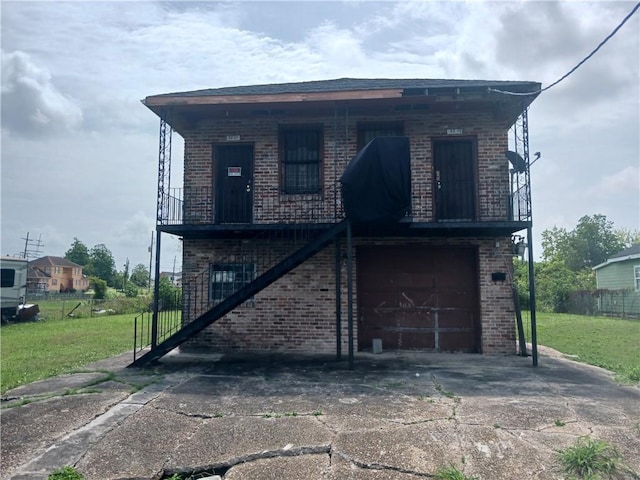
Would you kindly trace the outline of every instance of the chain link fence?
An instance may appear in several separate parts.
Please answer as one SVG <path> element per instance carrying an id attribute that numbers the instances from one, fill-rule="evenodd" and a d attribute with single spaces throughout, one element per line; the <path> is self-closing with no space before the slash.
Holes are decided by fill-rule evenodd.
<path id="1" fill-rule="evenodd" d="M 583 315 L 591 315 L 630 318 L 640 318 L 640 292 L 629 290 L 601 290 L 586 290 L 571 292 L 567 301 L 568 313 Z"/>
<path id="2" fill-rule="evenodd" d="M 40 312 L 38 318 L 40 320 L 56 320 L 68 318 L 92 318 L 107 317 L 112 315 L 135 314 L 151 310 L 152 300 L 151 296 L 140 296 L 132 298 L 124 297 L 119 297 L 108 299 L 97 299 L 89 298 L 85 295 L 77 295 L 71 294 L 67 296 L 59 295 L 38 298 L 32 295 L 28 298 L 27 303 L 37 304 Z"/>

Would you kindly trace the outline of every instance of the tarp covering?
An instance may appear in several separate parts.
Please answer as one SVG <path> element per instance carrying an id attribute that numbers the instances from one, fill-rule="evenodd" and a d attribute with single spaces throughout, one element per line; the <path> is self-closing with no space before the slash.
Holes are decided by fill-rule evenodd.
<path id="1" fill-rule="evenodd" d="M 410 211 L 411 205 L 411 178 L 409 137 L 376 137 L 363 148 L 348 164 L 341 178 L 343 206 L 347 219 L 355 223 L 389 223 L 398 221 Z"/>

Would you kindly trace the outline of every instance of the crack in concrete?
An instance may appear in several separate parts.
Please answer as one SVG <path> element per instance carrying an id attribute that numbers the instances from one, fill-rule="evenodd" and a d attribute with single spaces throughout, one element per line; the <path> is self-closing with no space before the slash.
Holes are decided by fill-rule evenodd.
<path id="1" fill-rule="evenodd" d="M 213 463 L 208 465 L 195 468 L 165 469 L 161 478 L 169 478 L 173 475 L 187 474 L 192 476 L 211 473 L 223 476 L 231 469 L 235 466 L 259 460 L 287 457 L 293 457 L 305 455 L 324 454 L 330 455 L 331 451 L 331 443 L 324 445 L 315 445 L 295 447 L 291 447 L 287 446 L 281 449 L 273 450 L 265 450 L 261 452 L 256 452 L 231 458 L 225 461 Z"/>
<path id="2" fill-rule="evenodd" d="M 410 426 L 424 424 L 433 422 L 437 421 L 448 420 L 455 420 L 454 418 L 448 417 L 436 417 L 434 418 L 411 421 L 389 420 L 390 423 L 394 423 L 400 425 L 406 426 Z"/>
<path id="3" fill-rule="evenodd" d="M 376 462 L 368 463 L 360 461 L 344 453 L 336 450 L 335 453 L 348 462 L 362 469 L 370 470 L 391 471 L 416 476 L 420 478 L 435 478 L 435 475 L 399 467 L 377 463 Z"/>

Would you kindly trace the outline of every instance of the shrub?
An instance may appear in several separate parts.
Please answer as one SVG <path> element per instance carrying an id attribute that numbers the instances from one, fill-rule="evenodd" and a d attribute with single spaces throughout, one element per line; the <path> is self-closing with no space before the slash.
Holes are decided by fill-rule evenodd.
<path id="1" fill-rule="evenodd" d="M 94 299 L 102 299 L 106 298 L 107 288 L 107 282 L 97 277 L 90 277 L 90 283 L 91 287 L 94 291 Z"/>

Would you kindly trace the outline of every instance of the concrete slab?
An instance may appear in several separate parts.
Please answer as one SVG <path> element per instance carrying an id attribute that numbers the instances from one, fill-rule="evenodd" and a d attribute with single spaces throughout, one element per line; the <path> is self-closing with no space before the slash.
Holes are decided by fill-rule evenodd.
<path id="1" fill-rule="evenodd" d="M 3 403 L 11 400 L 42 396 L 61 395 L 66 392 L 79 389 L 88 385 L 93 385 L 107 380 L 109 376 L 102 372 L 85 372 L 58 376 L 24 385 L 8 391 L 3 398 Z"/>
<path id="2" fill-rule="evenodd" d="M 55 397 L 17 407 L 5 409 L 0 412 L 0 419 L 2 430 L 2 440 L 0 444 L 0 461 L 2 477 L 28 461 L 42 454 L 64 436 L 80 428 L 124 399 L 126 395 L 119 392 L 70 395 L 62 397 Z M 66 378 L 62 382 L 66 384 Z"/>
<path id="3" fill-rule="evenodd" d="M 158 478 L 166 466 L 169 458 L 174 454 L 180 443 L 188 440 L 201 424 L 202 420 L 166 411 L 159 411 L 155 409 L 142 409 L 130 416 L 117 428 L 105 434 L 99 443 L 89 447 L 76 466 L 83 474 L 86 480 L 99 479 L 136 478 L 145 479 Z"/>
<path id="4" fill-rule="evenodd" d="M 556 357 L 541 357 L 539 368 L 532 368 L 530 359 L 512 356 L 492 357 L 475 355 L 384 352 L 378 355 L 358 354 L 353 372 L 330 356 L 269 354 L 221 355 L 170 355 L 152 369 L 131 371 L 123 367 L 131 358 L 120 357 L 94 366 L 101 371 L 108 365 L 111 379 L 95 386 L 102 394 L 62 396 L 2 412 L 2 478 L 45 480 L 47 471 L 71 463 L 89 479 L 161 479 L 178 472 L 219 477 L 223 480 L 241 478 L 400 479 L 430 478 L 438 469 L 452 464 L 481 480 L 525 479 L 552 480 L 561 478 L 555 453 L 585 435 L 609 441 L 618 449 L 631 469 L 640 472 L 640 388 L 616 385 L 609 372 Z M 26 387 L 40 396 L 66 388 L 69 378 L 51 379 L 48 384 Z M 74 410 L 67 422 L 49 420 L 64 409 Z M 147 385 L 135 394 L 128 396 L 135 383 Z M 5 448 L 7 431 L 16 441 Z M 99 376 L 89 375 L 82 379 L 91 383 Z M 104 398 L 102 407 L 89 399 Z"/>

